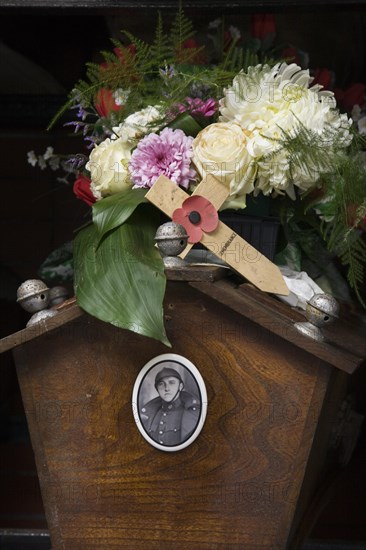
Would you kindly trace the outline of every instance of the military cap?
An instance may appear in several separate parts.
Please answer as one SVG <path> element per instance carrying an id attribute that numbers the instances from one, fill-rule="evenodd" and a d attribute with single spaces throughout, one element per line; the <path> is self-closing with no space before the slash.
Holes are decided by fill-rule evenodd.
<path id="1" fill-rule="evenodd" d="M 178 379 L 179 381 L 183 383 L 183 381 L 180 374 L 175 370 L 171 368 L 165 367 L 160 371 L 158 372 L 155 378 L 155 386 L 156 388 L 158 384 L 163 378 L 168 377 L 174 377 Z"/>

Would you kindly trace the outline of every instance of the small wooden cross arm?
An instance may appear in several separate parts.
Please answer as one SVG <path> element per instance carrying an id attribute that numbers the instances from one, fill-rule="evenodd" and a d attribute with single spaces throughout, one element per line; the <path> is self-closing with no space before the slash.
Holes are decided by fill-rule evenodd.
<path id="1" fill-rule="evenodd" d="M 231 229 L 220 221 L 217 227 L 213 232 L 207 233 L 203 232 L 200 242 L 209 250 L 224 261 L 233 269 L 254 285 L 263 291 L 283 295 L 289 295 L 289 290 L 278 267 Z M 164 176 L 160 176 L 148 192 L 145 197 L 167 215 L 171 218 L 175 210 L 181 207 L 184 200 L 190 196 L 174 183 Z M 218 209 L 226 199 L 229 192 L 226 186 L 209 174 L 197 187 L 193 194 L 203 196 L 207 199 Z M 192 246 L 188 244 L 182 255 L 186 255 Z"/>

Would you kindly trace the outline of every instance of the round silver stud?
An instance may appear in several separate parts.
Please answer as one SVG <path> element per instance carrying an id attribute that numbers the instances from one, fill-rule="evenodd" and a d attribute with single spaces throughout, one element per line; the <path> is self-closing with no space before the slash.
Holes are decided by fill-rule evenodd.
<path id="1" fill-rule="evenodd" d="M 184 227 L 180 224 L 173 222 L 167 222 L 158 227 L 155 237 L 155 240 L 166 267 L 180 267 L 186 265 L 185 261 L 177 256 L 186 248 L 188 241 L 188 236 Z"/>
<path id="2" fill-rule="evenodd" d="M 294 326 L 300 333 L 319 342 L 325 341 L 325 338 L 320 328 L 333 322 L 338 317 L 339 311 L 339 305 L 332 295 L 327 294 L 316 294 L 307 302 L 305 314 L 309 322 L 297 322 Z"/>
<path id="3" fill-rule="evenodd" d="M 26 281 L 21 284 L 17 291 L 17 301 L 25 311 L 32 313 L 39 311 L 47 308 L 49 303 L 49 289 L 43 281 L 35 279 L 31 279 Z"/>
<path id="4" fill-rule="evenodd" d="M 69 298 L 69 294 L 67 289 L 65 287 L 61 286 L 54 286 L 56 287 L 52 287 L 49 291 L 49 306 L 51 307 L 59 304 L 62 303 Z"/>

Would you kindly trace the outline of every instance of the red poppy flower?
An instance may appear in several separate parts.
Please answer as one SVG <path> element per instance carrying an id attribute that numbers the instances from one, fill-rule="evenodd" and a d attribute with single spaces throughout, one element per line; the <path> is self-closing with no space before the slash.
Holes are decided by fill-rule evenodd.
<path id="1" fill-rule="evenodd" d="M 90 206 L 92 206 L 96 200 L 90 188 L 91 180 L 87 177 L 80 173 L 78 177 L 75 181 L 73 187 L 73 191 L 77 198 L 82 200 Z"/>
<path id="2" fill-rule="evenodd" d="M 98 113 L 102 117 L 106 117 L 113 111 L 117 112 L 121 109 L 122 105 L 117 105 L 114 98 L 113 93 L 110 89 L 104 88 L 100 88 L 97 93 L 95 100 L 95 107 Z"/>
<path id="3" fill-rule="evenodd" d="M 182 204 L 182 207 L 175 210 L 172 217 L 173 221 L 182 225 L 186 229 L 188 236 L 188 242 L 192 244 L 199 242 L 204 231 L 209 233 L 215 230 L 219 222 L 219 219 L 217 211 L 210 201 L 204 197 L 197 195 L 192 195 L 185 200 Z"/>

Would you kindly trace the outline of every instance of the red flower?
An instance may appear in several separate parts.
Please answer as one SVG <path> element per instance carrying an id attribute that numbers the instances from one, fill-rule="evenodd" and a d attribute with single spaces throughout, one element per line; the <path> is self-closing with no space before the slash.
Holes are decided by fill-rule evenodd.
<path id="1" fill-rule="evenodd" d="M 117 105 L 113 96 L 113 92 L 109 89 L 105 88 L 101 88 L 96 94 L 95 103 L 95 107 L 98 113 L 102 117 L 106 117 L 113 111 L 117 112 L 121 109 L 122 105 Z"/>
<path id="2" fill-rule="evenodd" d="M 77 198 L 82 200 L 90 206 L 92 206 L 96 200 L 90 188 L 91 180 L 87 177 L 80 173 L 75 181 L 73 187 L 73 191 Z"/>
<path id="3" fill-rule="evenodd" d="M 187 231 L 189 243 L 196 243 L 201 240 L 203 231 L 208 233 L 215 230 L 219 222 L 218 214 L 217 211 L 210 201 L 204 197 L 197 195 L 192 195 L 183 202 L 182 207 L 175 210 L 172 217 L 173 221 L 182 225 Z"/>
<path id="4" fill-rule="evenodd" d="M 332 73 L 329 69 L 325 68 L 317 68 L 314 73 L 314 79 L 311 83 L 311 87 L 312 86 L 316 84 L 322 85 L 325 89 L 331 89 L 332 82 L 333 78 L 333 74 Z"/>
<path id="5" fill-rule="evenodd" d="M 354 83 L 349 87 L 345 90 L 337 89 L 334 91 L 337 102 L 341 104 L 345 111 L 351 112 L 354 105 L 358 105 L 362 108 L 365 104 L 366 98 L 366 84 L 362 83 Z"/>
<path id="6" fill-rule="evenodd" d="M 267 38 L 268 34 L 274 36 L 276 33 L 276 29 L 275 18 L 273 14 L 253 14 L 251 21 L 251 34 L 254 38 L 258 38 L 262 41 Z"/>

